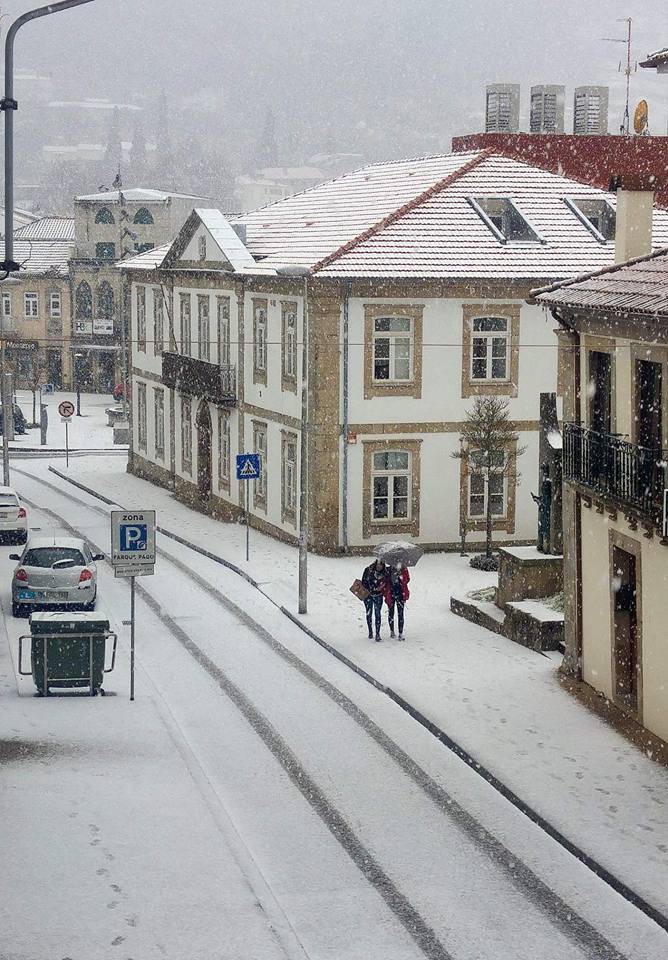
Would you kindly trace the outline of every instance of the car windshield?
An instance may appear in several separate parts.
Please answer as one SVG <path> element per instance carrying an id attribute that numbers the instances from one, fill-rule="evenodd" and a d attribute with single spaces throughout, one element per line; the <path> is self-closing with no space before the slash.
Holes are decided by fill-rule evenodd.
<path id="1" fill-rule="evenodd" d="M 85 561 L 82 553 L 78 548 L 53 546 L 54 547 L 46 547 L 29 549 L 24 556 L 22 563 L 26 566 L 41 568 L 51 568 L 57 561 L 69 560 L 73 561 L 75 566 L 85 566 Z"/>
<path id="2" fill-rule="evenodd" d="M 18 499 L 16 495 L 10 494 L 0 494 L 0 507 L 18 506 Z"/>

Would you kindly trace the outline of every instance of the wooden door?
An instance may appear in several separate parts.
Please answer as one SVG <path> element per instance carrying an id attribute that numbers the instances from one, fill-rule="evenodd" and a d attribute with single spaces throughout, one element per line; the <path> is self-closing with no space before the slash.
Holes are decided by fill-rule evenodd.
<path id="1" fill-rule="evenodd" d="M 614 630 L 614 649 L 613 653 L 614 673 L 614 695 L 635 712 L 638 706 L 638 675 L 639 665 L 637 603 L 636 559 L 631 553 L 615 546 L 613 552 Z"/>

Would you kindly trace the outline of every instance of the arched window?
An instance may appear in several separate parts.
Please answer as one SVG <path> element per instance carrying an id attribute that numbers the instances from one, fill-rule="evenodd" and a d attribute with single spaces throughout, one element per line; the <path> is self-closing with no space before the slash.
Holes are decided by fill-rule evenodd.
<path id="1" fill-rule="evenodd" d="M 150 211 L 146 208 L 141 208 L 136 212 L 133 223 L 138 224 L 153 224 L 154 220 L 152 215 Z"/>
<path id="2" fill-rule="evenodd" d="M 114 316 L 114 293 L 112 287 L 107 281 L 103 281 L 97 289 L 97 308 L 96 317 L 103 318 L 109 320 L 113 320 Z"/>
<path id="3" fill-rule="evenodd" d="M 110 224 L 114 224 L 115 220 L 113 215 L 111 211 L 107 208 L 101 208 L 97 213 L 95 217 L 95 223 Z"/>
<path id="4" fill-rule="evenodd" d="M 81 281 L 76 290 L 75 301 L 75 313 L 76 319 L 83 320 L 88 319 L 92 319 L 93 311 L 93 299 L 90 285 L 85 281 Z"/>

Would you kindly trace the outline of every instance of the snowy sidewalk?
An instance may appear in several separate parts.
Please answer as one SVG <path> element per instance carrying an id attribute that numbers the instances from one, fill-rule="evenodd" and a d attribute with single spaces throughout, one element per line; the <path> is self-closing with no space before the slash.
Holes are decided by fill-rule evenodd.
<path id="1" fill-rule="evenodd" d="M 449 610 L 450 595 L 489 586 L 495 577 L 471 569 L 467 561 L 454 554 L 427 554 L 412 572 L 411 597 L 406 609 L 406 643 L 390 642 L 385 622 L 383 644 L 367 641 L 363 606 L 347 590 L 368 561 L 362 558 L 309 557 L 309 613 L 302 622 L 382 683 L 397 691 L 570 839 L 659 909 L 668 911 L 668 771 L 653 762 L 563 690 L 558 682 L 555 661 L 456 617 Z M 70 466 L 70 476 L 129 508 L 156 508 L 160 525 L 244 568 L 271 598 L 297 613 L 297 552 L 294 548 L 251 530 L 251 563 L 244 563 L 244 527 L 219 523 L 177 502 L 169 492 L 125 473 L 122 459 L 101 456 L 81 459 Z M 31 467 L 45 477 L 46 464 Z M 62 483 L 51 474 L 51 482 Z"/>
<path id="2" fill-rule="evenodd" d="M 128 447 L 114 446 L 112 428 L 107 425 L 106 409 L 115 404 L 110 394 L 90 394 L 82 393 L 80 397 L 81 416 L 72 416 L 69 427 L 69 445 L 71 450 L 113 450 L 120 451 Z M 76 393 L 63 391 L 42 395 L 42 401 L 47 407 L 48 422 L 47 443 L 43 448 L 40 444 L 40 429 L 30 427 L 25 434 L 16 434 L 10 445 L 13 450 L 31 449 L 52 450 L 65 450 L 65 427 L 58 412 L 58 405 L 64 399 L 76 404 Z M 28 390 L 16 390 L 16 400 L 30 425 L 33 421 L 33 401 L 32 392 Z M 35 409 L 36 418 L 39 423 L 39 394 L 37 394 Z"/>
<path id="3" fill-rule="evenodd" d="M 0 819 L 2 826 L 2 897 L 0 901 L 1 957 L 31 960 L 67 957 L 76 960 L 105 960 L 112 956 L 158 960 L 162 958 L 286 960 L 267 916 L 258 909 L 257 897 L 238 861 L 232 833 L 199 782 L 197 764 L 180 742 L 179 732 L 146 675 L 141 673 L 141 696 L 132 704 L 128 698 L 128 661 L 121 649 L 115 671 L 105 680 L 106 697 L 35 697 L 32 679 L 16 676 L 17 636 L 28 631 L 27 622 L 0 617 Z M 2 599 L 5 617 L 10 594 L 4 587 Z M 10 563 L 1 558 L 5 584 Z"/>

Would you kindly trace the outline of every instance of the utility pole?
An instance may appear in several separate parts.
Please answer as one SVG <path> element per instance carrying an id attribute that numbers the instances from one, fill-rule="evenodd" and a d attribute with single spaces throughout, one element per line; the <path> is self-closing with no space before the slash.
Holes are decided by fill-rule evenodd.
<path id="1" fill-rule="evenodd" d="M 299 531 L 298 610 L 299 614 L 307 614 L 308 512 L 308 356 L 308 277 L 305 275 L 303 284 L 302 367 L 301 424 L 300 439 L 300 475 L 299 514 L 300 522 Z"/>

